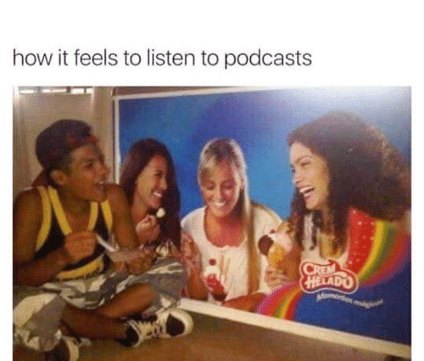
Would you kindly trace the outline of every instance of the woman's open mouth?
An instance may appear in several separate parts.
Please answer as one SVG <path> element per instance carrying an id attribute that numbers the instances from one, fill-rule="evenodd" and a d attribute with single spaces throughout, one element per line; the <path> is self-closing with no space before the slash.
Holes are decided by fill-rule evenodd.
<path id="1" fill-rule="evenodd" d="M 212 204 L 214 207 L 220 209 L 225 207 L 226 203 L 226 201 L 213 201 Z"/>
<path id="2" fill-rule="evenodd" d="M 305 199 L 310 197 L 314 191 L 315 188 L 312 186 L 304 186 L 306 187 L 301 187 L 298 189 L 300 193 Z"/>
<path id="3" fill-rule="evenodd" d="M 153 194 L 153 196 L 159 199 L 160 201 L 163 197 L 163 193 L 156 191 L 154 191 Z"/>

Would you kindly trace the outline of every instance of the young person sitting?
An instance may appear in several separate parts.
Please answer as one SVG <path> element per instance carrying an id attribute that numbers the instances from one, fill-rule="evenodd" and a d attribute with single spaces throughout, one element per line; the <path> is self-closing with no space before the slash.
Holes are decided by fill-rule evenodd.
<path id="1" fill-rule="evenodd" d="M 145 340 L 154 337 L 163 338 L 186 335 L 192 331 L 192 319 L 188 314 L 175 308 L 184 284 L 184 274 L 180 263 L 175 261 L 164 266 L 155 267 L 155 254 L 144 250 L 135 251 L 136 258 L 117 263 L 111 263 L 98 239 L 110 241 L 113 234 L 116 246 L 121 249 L 138 250 L 138 242 L 125 195 L 119 186 L 105 183 L 109 172 L 95 137 L 86 123 L 75 120 L 60 120 L 41 132 L 36 141 L 36 154 L 44 170 L 34 184 L 42 184 L 20 193 L 14 204 L 14 344 L 31 348 L 45 353 L 47 360 L 76 360 L 79 355 L 78 347 L 84 338 L 114 339 L 126 346 L 136 347 Z"/>

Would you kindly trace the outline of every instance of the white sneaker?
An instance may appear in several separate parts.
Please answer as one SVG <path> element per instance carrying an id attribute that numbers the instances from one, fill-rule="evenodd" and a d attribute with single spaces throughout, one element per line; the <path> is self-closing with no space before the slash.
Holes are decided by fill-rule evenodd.
<path id="1" fill-rule="evenodd" d="M 132 319 L 126 322 L 128 325 L 132 327 L 138 336 L 138 340 L 130 346 L 136 347 L 146 340 L 153 338 L 159 338 L 164 339 L 174 337 L 184 336 L 192 332 L 193 326 L 193 321 L 190 315 L 186 312 L 180 309 L 174 309 L 163 311 L 157 314 L 137 320 Z"/>
<path id="2" fill-rule="evenodd" d="M 82 345 L 75 338 L 66 336 L 62 336 L 62 337 L 58 344 L 50 351 L 45 354 L 45 361 L 77 361 L 79 357 L 79 347 Z"/>

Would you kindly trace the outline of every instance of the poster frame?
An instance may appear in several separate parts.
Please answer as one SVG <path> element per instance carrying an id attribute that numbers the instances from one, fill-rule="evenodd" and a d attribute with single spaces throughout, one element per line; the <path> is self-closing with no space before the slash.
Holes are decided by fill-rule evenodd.
<path id="1" fill-rule="evenodd" d="M 188 311 L 199 313 L 214 317 L 221 318 L 256 326 L 293 334 L 323 341 L 336 343 L 341 345 L 404 358 L 411 358 L 411 346 L 404 344 L 351 333 L 284 319 L 232 309 L 216 305 L 206 302 L 183 298 L 181 301 L 181 307 Z M 143 93 L 127 95 L 119 95 L 113 97 L 114 113 L 114 137 L 113 141 L 114 153 L 114 170 L 113 175 L 115 183 L 119 181 L 120 171 L 120 167 L 122 163 L 120 152 L 120 120 L 119 103 L 121 100 L 136 99 L 145 99 L 199 95 L 237 93 L 260 91 L 281 90 L 285 89 L 281 87 L 236 87 L 206 88 L 204 89 L 174 91 L 163 91 L 151 93 Z M 353 87 L 358 89 L 367 87 Z"/>

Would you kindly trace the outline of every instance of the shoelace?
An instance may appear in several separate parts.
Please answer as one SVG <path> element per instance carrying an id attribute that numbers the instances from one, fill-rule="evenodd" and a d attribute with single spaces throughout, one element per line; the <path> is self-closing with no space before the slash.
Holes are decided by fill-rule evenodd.
<path id="1" fill-rule="evenodd" d="M 158 318 L 157 320 L 153 322 L 149 321 L 141 321 L 140 323 L 140 327 L 147 337 L 156 337 L 162 334 L 164 330 L 160 319 Z"/>

